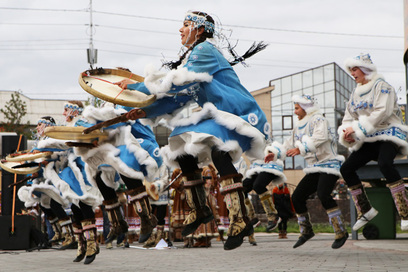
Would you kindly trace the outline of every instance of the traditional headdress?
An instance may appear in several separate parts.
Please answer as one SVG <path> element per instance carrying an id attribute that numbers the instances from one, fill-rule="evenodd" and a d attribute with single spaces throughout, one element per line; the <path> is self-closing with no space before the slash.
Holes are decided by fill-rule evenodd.
<path id="1" fill-rule="evenodd" d="M 204 27 L 206 32 L 210 33 L 214 33 L 215 29 L 215 24 L 209 21 L 208 21 L 206 16 L 195 14 L 190 11 L 186 13 L 184 21 L 192 21 L 195 27 L 198 28 L 203 26 Z"/>
<path id="2" fill-rule="evenodd" d="M 48 126 L 56 126 L 56 122 L 55 122 L 54 118 L 53 118 L 50 116 L 44 116 L 46 117 L 42 117 L 38 120 L 37 124 L 39 125 L 40 124 L 45 124 L 46 128 Z"/>
<path id="3" fill-rule="evenodd" d="M 310 113 L 319 109 L 319 106 L 318 106 L 316 101 L 315 100 L 312 96 L 303 94 L 304 95 L 294 95 L 292 98 L 293 103 L 298 104 L 306 113 Z"/>
<path id="4" fill-rule="evenodd" d="M 64 104 L 64 109 L 68 109 L 72 111 L 78 111 L 79 114 L 81 114 L 83 110 L 84 109 L 76 104 L 70 103 L 68 102 Z"/>
<path id="5" fill-rule="evenodd" d="M 377 71 L 377 67 L 373 63 L 369 54 L 365 54 L 361 53 L 361 54 L 353 58 L 347 58 L 344 63 L 345 68 L 351 73 L 351 69 L 354 67 L 358 67 L 365 75 L 367 80 L 370 80 Z"/>

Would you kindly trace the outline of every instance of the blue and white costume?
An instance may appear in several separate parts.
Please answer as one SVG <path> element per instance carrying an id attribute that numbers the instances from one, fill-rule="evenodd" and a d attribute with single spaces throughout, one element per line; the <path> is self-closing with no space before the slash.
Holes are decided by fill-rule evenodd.
<path id="1" fill-rule="evenodd" d="M 200 165 L 205 165 L 211 162 L 211 148 L 215 146 L 221 150 L 229 152 L 233 161 L 237 161 L 244 151 L 249 158 L 261 158 L 266 141 L 270 133 L 270 126 L 267 122 L 265 115 L 249 92 L 241 85 L 237 76 L 231 66 L 216 47 L 211 42 L 206 41 L 199 44 L 191 51 L 184 64 L 177 69 L 166 73 L 148 73 L 143 83 L 129 84 L 128 88 L 140 91 L 149 94 L 155 94 L 158 99 L 152 105 L 142 108 L 146 113 L 147 118 L 152 118 L 171 113 L 183 106 L 188 100 L 197 102 L 202 107 L 201 111 L 193 113 L 190 117 L 184 119 L 181 115 L 173 116 L 168 122 L 169 126 L 174 128 L 169 140 L 169 145 L 162 149 L 163 156 L 168 165 L 174 167 L 180 167 L 174 160 L 181 155 L 188 154 L 197 157 Z"/>
<path id="2" fill-rule="evenodd" d="M 86 163 L 85 169 L 92 183 L 97 171 L 103 169 L 102 174 L 103 181 L 110 187 L 115 189 L 120 185 L 115 181 L 118 181 L 116 172 L 132 179 L 144 180 L 146 178 L 147 181 L 152 182 L 162 162 L 160 155 L 160 150 L 155 140 L 154 135 L 150 128 L 141 124 L 139 120 L 131 123 L 121 123 L 104 129 L 109 132 L 109 138 L 101 143 L 96 147 L 91 149 L 85 148 L 75 148 L 76 154 L 81 156 Z M 124 108 L 119 108 L 115 109 L 111 107 L 97 108 L 89 106 L 84 111 L 83 115 L 85 119 L 78 121 L 76 125 L 80 125 L 86 127 L 90 127 L 98 122 L 111 119 L 127 112 Z"/>

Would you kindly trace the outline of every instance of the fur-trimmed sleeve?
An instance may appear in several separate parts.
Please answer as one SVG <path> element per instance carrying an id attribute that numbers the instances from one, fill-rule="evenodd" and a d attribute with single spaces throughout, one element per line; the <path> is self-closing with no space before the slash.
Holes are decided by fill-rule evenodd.
<path id="1" fill-rule="evenodd" d="M 296 141 L 295 146 L 299 148 L 302 156 L 309 152 L 313 153 L 316 152 L 318 147 L 324 143 L 329 139 L 328 122 L 323 116 L 319 115 L 314 115 L 310 121 L 311 127 L 311 135 L 304 135 L 300 141 Z"/>
<path id="2" fill-rule="evenodd" d="M 360 115 L 358 121 L 353 122 L 352 126 L 355 132 L 358 139 L 363 140 L 366 136 L 371 134 L 375 132 L 377 127 L 382 123 L 386 122 L 390 118 L 393 113 L 396 99 L 396 94 L 394 88 L 384 81 L 379 81 L 381 82 L 377 83 L 374 89 L 374 94 L 373 111 L 368 115 Z"/>
<path id="3" fill-rule="evenodd" d="M 286 150 L 285 146 L 275 141 L 270 145 L 266 146 L 264 153 L 265 156 L 269 154 L 269 153 L 273 153 L 274 154 L 274 158 L 273 161 L 282 160 L 284 160 L 286 157 Z"/>

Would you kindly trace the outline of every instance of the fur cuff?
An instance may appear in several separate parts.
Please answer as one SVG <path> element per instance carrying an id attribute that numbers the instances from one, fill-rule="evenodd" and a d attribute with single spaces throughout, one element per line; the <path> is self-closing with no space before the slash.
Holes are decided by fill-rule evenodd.
<path id="1" fill-rule="evenodd" d="M 304 146 L 305 144 L 310 151 L 310 152 L 314 152 L 313 153 L 317 151 L 316 147 L 313 141 L 310 136 L 304 135 L 302 138 L 302 142 Z"/>
<path id="2" fill-rule="evenodd" d="M 353 121 L 352 126 L 353 130 L 355 131 L 354 136 L 355 140 L 363 142 L 366 137 L 367 134 L 368 136 L 367 130 L 363 127 L 359 121 Z"/>
<path id="3" fill-rule="evenodd" d="M 308 148 L 307 150 L 307 146 L 306 143 L 303 143 L 299 141 L 297 141 L 295 142 L 295 146 L 297 149 L 298 147 L 300 151 L 300 155 L 303 156 L 307 155 L 305 154 L 311 151 Z"/>
<path id="4" fill-rule="evenodd" d="M 286 151 L 285 147 L 281 144 L 275 141 L 270 145 L 269 145 L 265 148 L 264 153 L 265 156 L 269 154 L 269 153 L 273 153 L 275 155 L 273 161 L 282 160 L 284 160 L 286 157 Z"/>

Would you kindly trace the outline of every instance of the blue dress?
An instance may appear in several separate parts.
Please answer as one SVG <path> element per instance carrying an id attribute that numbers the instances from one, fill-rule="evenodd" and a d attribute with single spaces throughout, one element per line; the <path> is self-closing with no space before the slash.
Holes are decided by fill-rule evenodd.
<path id="1" fill-rule="evenodd" d="M 206 41 L 194 47 L 184 64 L 166 74 L 155 74 L 147 75 L 143 83 L 129 84 L 128 88 L 140 91 L 146 94 L 155 94 L 158 98 L 152 105 L 142 108 L 146 113 L 147 118 L 154 118 L 162 115 L 174 113 L 185 106 L 187 102 L 195 101 L 202 109 L 188 117 L 178 115 L 172 116 L 168 122 L 169 126 L 174 128 L 169 139 L 169 145 L 162 149 L 162 154 L 169 166 L 179 167 L 175 160 L 180 155 L 189 154 L 197 157 L 201 165 L 209 164 L 211 156 L 211 149 L 216 146 L 221 150 L 229 152 L 234 161 L 238 161 L 243 152 L 250 158 L 263 158 L 263 150 L 270 134 L 271 127 L 262 111 L 251 94 L 243 87 L 234 71 L 229 63 L 214 45 Z"/>

